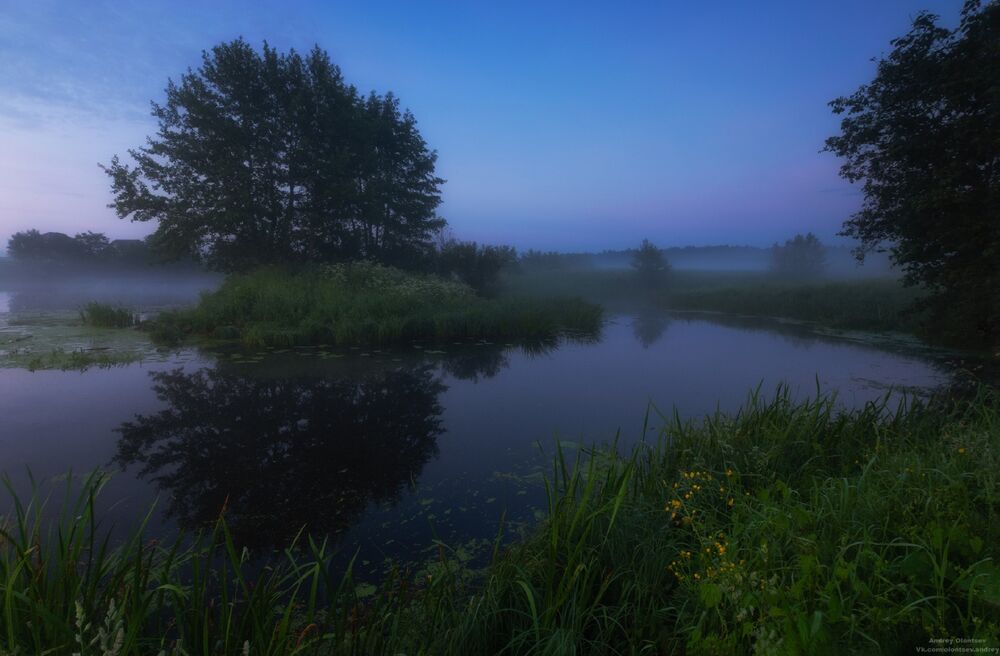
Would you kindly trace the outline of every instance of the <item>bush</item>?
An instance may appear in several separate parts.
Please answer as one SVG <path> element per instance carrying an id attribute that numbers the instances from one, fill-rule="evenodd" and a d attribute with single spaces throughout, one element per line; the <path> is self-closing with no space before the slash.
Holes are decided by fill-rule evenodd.
<path id="1" fill-rule="evenodd" d="M 480 295 L 493 296 L 498 290 L 500 273 L 505 268 L 517 262 L 517 253 L 513 247 L 506 246 L 479 245 L 475 242 L 461 242 L 454 240 L 448 240 L 440 248 L 437 254 L 437 272 L 443 276 L 456 278 L 476 290 Z"/>

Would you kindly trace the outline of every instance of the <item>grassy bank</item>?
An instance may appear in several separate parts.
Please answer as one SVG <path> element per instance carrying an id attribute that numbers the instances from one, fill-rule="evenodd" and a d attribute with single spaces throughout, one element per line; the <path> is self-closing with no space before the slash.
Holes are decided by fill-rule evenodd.
<path id="1" fill-rule="evenodd" d="M 739 285 L 693 289 L 676 286 L 665 292 L 663 297 L 665 306 L 672 309 L 712 311 L 743 315 L 777 317 L 814 322 L 831 328 L 880 331 L 919 332 L 921 316 L 911 310 L 919 295 L 919 291 L 901 286 L 898 281 L 891 279 L 865 280 L 829 282 L 797 285 L 756 281 Z"/>
<path id="2" fill-rule="evenodd" d="M 19 505 L 5 523 L 0 548 L 0 651 L 18 653 L 149 654 L 378 654 L 911 653 L 934 638 L 961 637 L 998 645 L 1000 629 L 1000 397 L 983 390 L 976 399 L 958 404 L 910 405 L 896 411 L 879 404 L 840 414 L 828 398 L 795 403 L 783 392 L 770 402 L 754 396 L 738 414 L 710 416 L 700 423 L 668 422 L 657 440 L 623 456 L 608 448 L 581 455 L 573 463 L 557 452 L 550 480 L 548 517 L 528 540 L 497 551 L 485 572 L 470 572 L 441 544 L 437 561 L 418 574 L 398 572 L 375 591 L 361 588 L 325 565 L 325 547 L 305 540 L 262 569 L 232 542 L 223 521 L 191 546 L 150 542 L 138 531 L 121 547 L 109 548 L 91 506 L 99 481 L 91 480 L 81 496 L 64 500 L 60 528 L 46 529 L 35 504 Z"/>
<path id="3" fill-rule="evenodd" d="M 228 278 L 218 291 L 205 294 L 195 309 L 161 314 L 152 327 L 154 336 L 173 341 L 191 335 L 224 340 L 237 340 L 248 346 L 331 345 L 382 345 L 417 341 L 432 343 L 481 340 L 519 342 L 546 342 L 568 333 L 596 334 L 600 330 L 602 315 L 601 308 L 578 299 L 480 298 L 466 285 L 431 276 L 411 274 L 373 264 L 357 263 L 298 273 L 264 270 Z"/>
<path id="4" fill-rule="evenodd" d="M 778 279 L 767 272 L 695 271 L 673 271 L 661 287 L 653 289 L 641 285 L 632 270 L 582 270 L 536 271 L 511 274 L 504 279 L 507 293 L 522 295 L 576 295 L 612 306 L 654 302 L 667 309 L 705 311 L 741 315 L 782 318 L 813 322 L 830 328 L 873 331 L 921 332 L 921 313 L 910 311 L 920 295 L 918 290 L 904 287 L 894 278 L 873 278 L 833 281 L 799 282 Z"/>

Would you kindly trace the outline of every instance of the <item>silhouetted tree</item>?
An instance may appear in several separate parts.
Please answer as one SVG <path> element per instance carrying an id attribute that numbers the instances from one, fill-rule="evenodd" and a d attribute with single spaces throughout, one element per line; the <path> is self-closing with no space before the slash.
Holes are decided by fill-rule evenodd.
<path id="1" fill-rule="evenodd" d="M 966 1 L 959 26 L 954 31 L 937 25 L 937 17 L 924 11 L 915 18 L 909 34 L 892 41 L 893 51 L 878 62 L 876 77 L 851 95 L 831 101 L 834 113 L 843 115 L 840 134 L 827 140 L 826 149 L 845 159 L 840 174 L 851 182 L 863 182 L 864 206 L 845 223 L 843 233 L 862 241 L 857 254 L 887 245 L 893 258 L 902 267 L 907 283 L 924 285 L 932 294 L 931 311 L 936 323 L 995 342 L 1000 334 L 1000 84 L 1000 2 Z"/>
<path id="2" fill-rule="evenodd" d="M 116 462 L 123 467 L 140 463 L 140 475 L 152 478 L 170 497 L 168 512 L 188 529 L 212 523 L 224 507 L 230 528 L 241 545 L 251 547 L 283 547 L 303 527 L 315 535 L 335 534 L 349 527 L 370 502 L 393 501 L 436 451 L 436 439 L 441 432 L 439 396 L 445 389 L 429 366 L 410 371 L 393 370 L 357 379 L 306 377 L 271 379 L 216 370 L 151 372 L 154 388 L 165 409 L 121 424 Z"/>
<path id="3" fill-rule="evenodd" d="M 90 239 L 106 238 L 96 233 L 89 233 L 78 235 L 75 239 L 63 233 L 55 232 L 42 233 L 34 229 L 16 233 L 9 238 L 7 248 L 8 254 L 16 260 L 24 262 L 31 261 L 51 263 L 66 262 L 77 263 L 90 255 L 89 244 Z"/>
<path id="4" fill-rule="evenodd" d="M 517 253 L 513 247 L 507 246 L 480 245 L 475 242 L 464 242 L 450 239 L 441 244 L 437 253 L 437 272 L 442 275 L 455 277 L 469 285 L 480 294 L 491 295 L 497 291 L 500 272 L 505 268 L 517 262 Z"/>
<path id="5" fill-rule="evenodd" d="M 105 254 L 110 243 L 106 235 L 102 233 L 97 233 L 90 231 L 76 234 L 73 239 L 79 244 L 81 252 L 83 256 L 92 260 L 96 260 L 100 258 Z"/>
<path id="6" fill-rule="evenodd" d="M 153 243 L 169 256 L 202 255 L 214 269 L 239 270 L 262 264 L 370 259 L 403 266 L 420 260 L 430 248 L 430 235 L 445 223 L 435 215 L 443 181 L 434 174 L 436 154 L 427 147 L 412 115 L 401 110 L 393 94 L 360 96 L 318 46 L 304 58 L 294 51 L 283 54 L 265 44 L 260 53 L 242 39 L 222 44 L 203 54 L 202 66 L 167 84 L 165 103 L 152 105 L 160 129 L 143 147 L 128 151 L 136 165 L 128 166 L 116 156 L 105 169 L 111 179 L 115 210 L 121 218 L 158 222 Z"/>
<path id="7" fill-rule="evenodd" d="M 636 271 L 642 284 L 653 287 L 662 284 L 665 280 L 671 268 L 669 263 L 664 256 L 661 250 L 654 245 L 647 239 L 643 239 L 639 248 L 632 253 L 631 267 Z"/>
<path id="8" fill-rule="evenodd" d="M 784 245 L 774 244 L 771 250 L 771 269 L 773 273 L 783 276 L 793 276 L 797 278 L 815 278 L 821 276 L 825 270 L 825 250 L 821 242 L 811 231 L 805 235 L 798 234 L 792 239 L 786 241 Z"/>

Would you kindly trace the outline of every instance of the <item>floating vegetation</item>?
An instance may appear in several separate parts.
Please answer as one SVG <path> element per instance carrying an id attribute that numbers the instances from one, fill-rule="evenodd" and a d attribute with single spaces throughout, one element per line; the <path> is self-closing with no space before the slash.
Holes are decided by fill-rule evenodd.
<path id="1" fill-rule="evenodd" d="M 24 368 L 32 370 L 84 370 L 92 368 L 108 368 L 140 361 L 164 361 L 171 358 L 171 354 L 158 349 L 144 332 L 133 330 L 113 330 L 81 324 L 78 315 L 66 313 L 10 315 L 5 325 L 0 326 L 0 368 Z"/>

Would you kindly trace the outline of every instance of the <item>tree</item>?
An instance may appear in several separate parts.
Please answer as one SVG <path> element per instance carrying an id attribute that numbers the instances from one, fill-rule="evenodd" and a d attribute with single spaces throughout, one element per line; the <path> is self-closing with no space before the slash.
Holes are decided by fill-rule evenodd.
<path id="1" fill-rule="evenodd" d="M 130 150 L 133 167 L 115 157 L 105 169 L 110 178 L 115 210 L 121 218 L 158 222 L 152 242 L 168 257 L 203 256 L 211 267 L 223 270 L 241 270 L 263 264 L 337 261 L 364 258 L 401 266 L 427 255 L 431 234 L 445 223 L 435 214 L 443 181 L 434 174 L 436 153 L 428 149 L 410 112 L 402 112 L 393 94 L 361 96 L 348 84 L 325 52 L 316 47 L 305 58 L 293 50 L 284 55 L 265 44 L 259 53 L 241 38 L 204 52 L 201 67 L 167 83 L 165 103 L 152 105 L 160 129 L 143 147 Z"/>
<path id="2" fill-rule="evenodd" d="M 82 255 L 86 258 L 92 260 L 96 260 L 105 254 L 110 243 L 106 235 L 102 233 L 96 233 L 92 231 L 88 231 L 84 233 L 77 233 L 73 238 L 79 245 Z"/>
<path id="3" fill-rule="evenodd" d="M 8 253 L 13 259 L 25 262 L 29 261 L 53 263 L 59 263 L 78 262 L 87 256 L 86 244 L 63 233 L 53 232 L 42 233 L 34 229 L 16 233 L 9 238 L 7 249 Z"/>
<path id="4" fill-rule="evenodd" d="M 654 245 L 647 239 L 643 239 L 639 248 L 632 253 L 631 265 L 644 285 L 654 287 L 663 283 L 671 268 L 669 263 L 665 258 L 661 250 Z"/>
<path id="5" fill-rule="evenodd" d="M 923 285 L 930 293 L 929 308 L 933 324 L 942 330 L 957 330 L 995 344 L 1000 333 L 1000 94 L 1000 2 L 966 1 L 959 26 L 952 31 L 937 24 L 937 17 L 925 12 L 916 16 L 909 34 L 892 41 L 893 51 L 878 62 L 875 78 L 852 94 L 830 102 L 834 113 L 843 116 L 839 134 L 826 140 L 826 149 L 845 159 L 839 173 L 850 182 L 863 182 L 864 201 L 861 209 L 845 222 L 842 234 L 861 240 L 856 255 L 886 247 L 909 285 Z"/>
<path id="6" fill-rule="evenodd" d="M 783 276 L 795 276 L 801 278 L 816 278 L 823 274 L 825 267 L 825 250 L 821 242 L 811 231 L 805 235 L 798 234 L 792 239 L 786 241 L 784 245 L 773 244 L 771 251 L 771 269 L 775 274 Z"/>
<path id="7" fill-rule="evenodd" d="M 453 239 L 448 239 L 440 245 L 437 255 L 437 271 L 440 275 L 455 277 L 470 286 L 482 295 L 490 295 L 496 292 L 501 270 L 517 262 L 517 252 L 512 246 L 479 245 L 475 242 L 464 242 Z"/>

